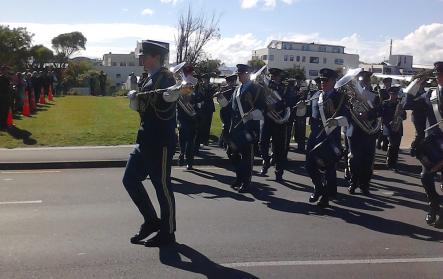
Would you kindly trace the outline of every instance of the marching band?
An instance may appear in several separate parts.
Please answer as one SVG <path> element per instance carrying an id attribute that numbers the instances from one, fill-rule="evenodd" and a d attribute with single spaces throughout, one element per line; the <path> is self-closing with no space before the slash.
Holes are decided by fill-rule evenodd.
<path id="1" fill-rule="evenodd" d="M 433 71 L 424 75 L 418 75 L 405 90 L 392 84 L 392 78 L 383 79 L 384 86 L 378 92 L 373 90 L 371 83 L 371 73 L 360 69 L 351 69 L 341 77 L 333 69 L 321 68 L 319 78 L 308 83 L 291 79 L 284 70 L 275 68 L 265 71 L 265 67 L 254 73 L 248 65 L 238 64 L 235 74 L 225 77 L 226 85 L 217 88 L 210 83 L 210 74 L 205 74 L 197 81 L 192 65 L 183 63 L 170 72 L 160 67 L 162 58 L 167 50 L 151 42 L 144 42 L 142 50 L 143 62 L 149 74 L 140 85 L 139 92 L 130 92 L 131 108 L 139 112 L 142 121 L 137 140 L 137 147 L 130 156 L 123 180 L 125 188 L 145 219 L 139 233 L 132 238 L 132 242 L 139 241 L 158 231 L 153 241 L 161 244 L 174 240 L 175 222 L 175 210 L 174 197 L 170 187 L 170 173 L 175 144 L 177 120 L 178 126 L 179 165 L 185 165 L 188 170 L 193 169 L 193 158 L 200 145 L 208 143 L 208 133 L 214 109 L 213 98 L 219 103 L 222 132 L 218 143 L 226 152 L 233 165 L 236 177 L 231 187 L 241 193 L 247 192 L 252 188 L 253 162 L 256 151 L 254 147 L 257 143 L 263 162 L 260 175 L 265 176 L 274 162 L 276 181 L 282 181 L 292 132 L 303 136 L 295 136 L 300 151 L 305 152 L 306 117 L 308 118 L 310 131 L 306 146 L 306 170 L 312 181 L 313 191 L 308 200 L 322 208 L 329 206 L 329 201 L 337 196 L 337 165 L 341 159 L 345 159 L 345 170 L 348 192 L 353 195 L 359 187 L 362 194 L 369 195 L 376 148 L 387 151 L 386 167 L 397 172 L 397 162 L 406 110 L 412 110 L 412 120 L 417 133 L 411 147 L 411 154 L 419 159 L 423 166 L 421 181 L 429 202 L 429 209 L 425 219 L 428 224 L 439 228 L 443 226 L 441 206 L 442 200 L 436 189 L 434 182 L 435 174 L 443 169 L 443 62 L 436 62 Z M 152 180 L 161 206 L 161 218 L 159 219 L 141 183 L 148 174 Z M 438 86 L 433 87 L 426 83 L 430 78 L 435 79 Z"/>

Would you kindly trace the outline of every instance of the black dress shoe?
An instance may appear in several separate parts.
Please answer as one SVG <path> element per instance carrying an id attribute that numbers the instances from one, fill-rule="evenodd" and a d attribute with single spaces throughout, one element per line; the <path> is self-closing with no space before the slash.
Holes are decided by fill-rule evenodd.
<path id="1" fill-rule="evenodd" d="M 323 195 L 322 197 L 318 203 L 317 202 L 317 206 L 321 208 L 325 208 L 329 206 L 329 201 L 327 197 L 326 199 Z"/>
<path id="2" fill-rule="evenodd" d="M 184 157 L 183 156 L 179 156 L 178 160 L 178 164 L 179 166 L 183 166 L 184 164 Z"/>
<path id="3" fill-rule="evenodd" d="M 355 191 L 356 187 L 353 185 L 352 185 L 348 187 L 348 190 L 349 194 L 353 195 L 354 193 L 355 195 Z"/>
<path id="4" fill-rule="evenodd" d="M 260 174 L 262 176 L 266 175 L 268 170 L 270 167 L 270 163 L 267 161 L 263 160 L 263 164 Z"/>
<path id="5" fill-rule="evenodd" d="M 146 238 L 153 233 L 159 231 L 160 227 L 160 221 L 158 220 L 154 220 L 156 221 L 149 222 L 145 222 L 145 223 L 141 225 L 139 232 L 132 237 L 131 236 L 130 242 L 134 244 L 135 243 L 137 243 L 142 240 Z"/>
<path id="6" fill-rule="evenodd" d="M 146 247 L 160 247 L 170 245 L 176 243 L 175 235 L 174 233 L 170 234 L 163 234 L 159 232 L 159 233 L 152 238 L 146 241 L 145 244 Z"/>
<path id="7" fill-rule="evenodd" d="M 443 191 L 443 183 L 439 185 L 441 186 L 440 187 L 441 191 Z"/>
<path id="8" fill-rule="evenodd" d="M 241 182 L 237 180 L 232 184 L 231 183 L 231 188 L 235 190 L 239 190 L 237 189 L 240 188 L 241 184 Z"/>
<path id="9" fill-rule="evenodd" d="M 238 190 L 239 193 L 244 193 L 248 192 L 249 188 L 249 183 L 243 183 L 239 189 Z"/>
<path id="10" fill-rule="evenodd" d="M 186 170 L 192 170 L 193 168 L 192 164 L 188 164 L 186 167 Z"/>
<path id="11" fill-rule="evenodd" d="M 279 182 L 283 182 L 284 181 L 283 178 L 282 174 L 276 174 L 276 181 Z"/>
<path id="12" fill-rule="evenodd" d="M 361 187 L 361 191 L 363 195 L 368 196 L 370 195 L 370 192 L 368 188 L 367 187 L 363 187 L 362 189 Z"/>
<path id="13" fill-rule="evenodd" d="M 321 196 L 319 193 L 313 193 L 309 198 L 309 202 L 312 203 L 314 203 L 318 201 Z"/>
<path id="14" fill-rule="evenodd" d="M 427 224 L 430 225 L 434 224 L 434 223 L 436 220 L 436 213 L 432 211 L 427 214 L 425 219 Z"/>
<path id="15" fill-rule="evenodd" d="M 434 223 L 434 227 L 436 228 L 443 229 L 443 217 L 441 215 L 437 215 L 439 216 L 437 217 Z"/>

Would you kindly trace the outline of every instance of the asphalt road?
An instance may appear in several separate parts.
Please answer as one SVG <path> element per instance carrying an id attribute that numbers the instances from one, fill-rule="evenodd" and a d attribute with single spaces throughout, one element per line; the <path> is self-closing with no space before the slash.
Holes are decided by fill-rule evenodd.
<path id="1" fill-rule="evenodd" d="M 426 206 L 425 197 L 417 175 L 408 173 L 398 174 L 383 170 L 377 171 L 373 181 L 373 193 L 371 197 L 349 196 L 344 187 L 340 187 L 338 200 L 329 209 L 321 210 L 306 202 L 312 189 L 300 163 L 295 162 L 291 171 L 285 173 L 286 182 L 279 184 L 273 181 L 273 175 L 264 178 L 254 177 L 254 188 L 251 194 L 239 194 L 230 189 L 229 184 L 234 179 L 231 171 L 209 166 L 190 172 L 180 168 L 173 168 L 173 179 L 177 208 L 177 245 L 161 249 L 129 244 L 129 237 L 138 230 L 141 220 L 138 212 L 129 199 L 121 183 L 123 168 L 62 170 L 0 171 L 0 278 L 443 278 L 443 231 L 427 226 L 424 221 Z M 155 195 L 147 180 L 148 193 Z M 408 161 L 403 161 L 403 168 L 408 169 Z"/>

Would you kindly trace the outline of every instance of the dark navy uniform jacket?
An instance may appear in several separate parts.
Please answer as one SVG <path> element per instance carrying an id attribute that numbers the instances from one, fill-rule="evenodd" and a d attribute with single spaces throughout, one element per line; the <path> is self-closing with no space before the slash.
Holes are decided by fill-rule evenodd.
<path id="1" fill-rule="evenodd" d="M 398 101 L 394 102 L 388 101 L 390 100 L 384 100 L 382 104 L 382 109 L 381 114 L 382 112 L 382 119 L 383 125 L 384 125 L 388 128 L 388 132 L 390 136 L 395 133 L 391 129 L 391 121 L 393 121 Z M 403 135 L 403 124 L 401 124 L 398 132 L 394 134 Z M 404 110 L 401 116 L 403 120 L 406 119 L 406 113 Z"/>
<path id="2" fill-rule="evenodd" d="M 312 101 L 312 115 L 310 121 L 311 129 L 311 133 L 309 139 L 309 145 L 308 149 L 312 149 L 315 145 L 321 142 L 326 139 L 327 135 L 323 127 L 319 104 L 318 105 L 319 100 L 317 99 Z M 342 101 L 343 95 L 335 90 L 333 90 L 324 94 L 323 99 L 323 106 L 325 111 L 325 115 L 326 119 L 330 118 L 334 114 L 333 110 L 339 109 L 339 110 L 334 117 L 343 116 L 347 116 L 345 105 L 345 100 Z M 328 137 L 333 142 L 337 144 L 337 145 L 341 143 L 341 127 L 336 127 L 331 133 Z M 341 106 L 338 108 L 341 102 L 342 102 Z"/>
<path id="3" fill-rule="evenodd" d="M 411 96 L 408 96 L 405 105 L 404 109 L 407 110 L 412 110 L 412 121 L 417 132 L 418 133 L 420 133 L 424 131 L 426 127 L 426 122 L 428 106 L 427 101 L 427 93 L 424 91 L 426 90 L 422 90 L 417 93 L 415 97 Z"/>
<path id="4" fill-rule="evenodd" d="M 424 97 L 423 97 L 426 107 L 424 114 L 425 113 L 427 121 L 427 124 L 430 126 L 437 123 L 437 120 L 434 113 L 432 104 L 431 103 L 431 97 L 433 90 L 437 90 L 437 94 L 439 95 L 440 104 L 439 107 L 439 112 L 443 119 L 443 92 L 437 88 L 437 89 L 431 89 L 426 92 Z M 432 135 L 443 137 L 443 133 L 439 126 L 437 126 L 427 131 L 427 136 Z M 407 104 L 409 100 L 409 102 L 413 102 L 413 100 L 417 97 L 411 96 L 413 95 L 408 95 L 407 98 Z"/>
<path id="5" fill-rule="evenodd" d="M 225 125 L 229 125 L 232 111 L 232 106 L 230 105 L 232 96 L 235 90 L 235 87 L 230 88 L 232 89 L 224 89 L 226 90 L 223 94 L 229 103 L 226 107 L 224 107 L 220 108 L 220 116 L 221 120 Z"/>
<path id="6" fill-rule="evenodd" d="M 215 111 L 215 107 L 213 99 L 214 93 L 215 95 L 215 89 L 209 84 L 198 83 L 196 90 L 199 96 L 201 96 L 203 104 L 202 105 L 200 111 L 204 113 L 208 113 L 213 112 Z"/>
<path id="7" fill-rule="evenodd" d="M 141 152 L 145 152 L 152 148 L 175 144 L 176 113 L 176 102 L 171 102 L 171 103 L 164 101 L 162 94 L 155 93 L 150 95 L 149 97 L 142 101 L 146 102 L 146 110 L 141 112 L 140 113 L 141 121 L 139 131 L 138 131 L 136 143 L 139 144 L 139 148 Z M 161 68 L 160 70 L 152 74 L 146 81 L 143 86 L 142 90 L 147 91 L 166 88 L 175 84 L 175 80 L 172 74 L 165 68 Z"/>
<path id="8" fill-rule="evenodd" d="M 251 81 L 244 84 L 238 86 L 240 89 L 240 102 L 242 106 L 244 115 L 252 110 L 258 109 L 262 111 L 266 111 L 266 106 L 263 88 L 262 86 L 254 82 Z M 234 133 L 238 130 L 243 130 L 245 129 L 251 132 L 255 132 L 255 121 L 250 120 L 245 123 L 242 123 L 237 126 L 238 122 L 242 122 L 242 118 L 236 97 L 237 89 L 233 93 L 229 106 L 231 106 L 231 125 L 229 131 L 230 134 Z"/>

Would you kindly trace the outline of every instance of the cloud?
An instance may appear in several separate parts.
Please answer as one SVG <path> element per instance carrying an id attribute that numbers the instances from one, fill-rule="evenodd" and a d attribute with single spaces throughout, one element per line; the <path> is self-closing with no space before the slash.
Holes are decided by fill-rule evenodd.
<path id="1" fill-rule="evenodd" d="M 130 10 L 127 8 L 122 8 L 123 13 L 124 12 L 128 12 Z"/>
<path id="2" fill-rule="evenodd" d="M 42 44 L 51 48 L 51 40 L 60 34 L 76 31 L 81 32 L 87 39 L 86 50 L 81 52 L 80 55 L 92 57 L 101 57 L 105 53 L 111 52 L 118 53 L 128 53 L 136 48 L 136 41 L 150 39 L 169 42 L 170 44 L 174 42 L 174 35 L 176 31 L 175 27 L 163 25 L 150 25 L 122 23 L 100 24 L 54 24 L 22 23 L 14 22 L 16 23 L 1 22 L 0 25 L 8 25 L 11 27 L 26 27 L 28 31 L 35 34 L 33 38 L 33 44 Z M 108 30 L 112 30 L 112 32 L 104 32 Z"/>
<path id="3" fill-rule="evenodd" d="M 264 8 L 269 9 L 273 9 L 276 7 L 278 0 L 241 0 L 241 8 L 244 9 L 250 9 L 256 7 L 258 3 L 262 3 Z M 298 1 L 299 0 L 279 0 L 282 2 L 288 5 L 290 5 Z"/>
<path id="4" fill-rule="evenodd" d="M 178 2 L 181 2 L 181 0 L 160 0 L 161 3 L 176 5 Z"/>
<path id="5" fill-rule="evenodd" d="M 120 23 L 104 24 L 48 24 L 26 23 L 14 23 L 0 22 L 1 25 L 8 25 L 12 27 L 26 27 L 29 32 L 34 33 L 33 44 L 42 44 L 51 48 L 51 39 L 61 34 L 76 31 L 82 32 L 87 39 L 86 51 L 82 51 L 79 55 L 94 57 L 100 57 L 107 52 L 120 53 L 128 53 L 135 50 L 136 42 L 147 39 L 159 40 L 170 43 L 171 55 L 171 61 L 175 54 L 174 35 L 176 31 L 176 27 L 164 25 L 151 25 Z M 253 49 L 265 48 L 272 39 L 278 40 L 343 45 L 346 53 L 359 54 L 362 62 L 378 63 L 388 58 L 390 37 L 376 41 L 364 40 L 359 34 L 353 33 L 341 38 L 327 37 L 320 33 L 292 33 L 275 36 L 271 35 L 266 38 L 258 37 L 259 31 L 255 34 L 251 32 L 225 37 L 210 42 L 204 49 L 211 58 L 220 60 L 229 66 L 246 62 L 251 58 Z M 440 44 L 443 40 L 443 24 L 439 23 L 420 26 L 420 27 L 403 37 L 393 39 L 393 54 L 409 54 L 414 56 L 414 63 L 431 65 L 436 61 L 443 60 L 443 49 Z M 112 30 L 112 32 L 103 32 L 107 30 Z"/>
<path id="6" fill-rule="evenodd" d="M 144 9 L 141 13 L 143 15 L 153 15 L 154 13 L 154 11 L 148 8 Z"/>

